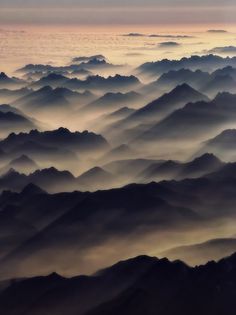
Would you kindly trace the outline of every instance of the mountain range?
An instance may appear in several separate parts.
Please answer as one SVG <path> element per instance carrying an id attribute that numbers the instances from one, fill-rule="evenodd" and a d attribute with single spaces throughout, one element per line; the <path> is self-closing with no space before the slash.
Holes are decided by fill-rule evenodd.
<path id="1" fill-rule="evenodd" d="M 66 313 L 70 315 L 76 314 L 80 315 L 91 314 L 97 315 L 139 314 L 145 313 L 149 315 L 156 314 L 164 315 L 190 313 L 194 315 L 200 312 L 204 315 L 210 314 L 229 315 L 234 314 L 235 301 L 234 297 L 235 287 L 235 254 L 216 262 L 211 262 L 199 267 L 191 268 L 181 261 L 170 261 L 164 258 L 160 259 L 143 255 L 120 262 L 89 276 L 79 276 L 71 278 L 66 278 L 55 273 L 42 277 L 37 277 L 13 281 L 4 285 L 0 295 L 0 310 L 5 314 L 15 314 L 15 309 L 22 313 L 34 315 L 48 313 L 55 315 Z"/>

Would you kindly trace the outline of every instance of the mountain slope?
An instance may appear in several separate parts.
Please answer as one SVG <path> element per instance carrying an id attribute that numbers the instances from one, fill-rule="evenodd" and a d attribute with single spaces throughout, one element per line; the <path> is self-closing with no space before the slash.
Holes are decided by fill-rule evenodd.
<path id="1" fill-rule="evenodd" d="M 233 315 L 235 307 L 236 275 L 236 254 L 216 262 L 212 262 L 200 267 L 191 268 L 180 261 L 171 262 L 166 259 L 158 259 L 154 257 L 140 256 L 128 260 L 122 261 L 91 276 L 80 276 L 72 278 L 65 278 L 55 273 L 42 277 L 37 277 L 15 281 L 5 286 L 0 293 L 0 311 L 6 315 L 15 315 L 21 313 L 27 315 L 49 314 L 54 315 L 64 314 L 93 315 L 143 314 L 152 315 L 156 314 L 165 315 L 180 314 L 207 315 L 211 314 L 226 315 Z"/>

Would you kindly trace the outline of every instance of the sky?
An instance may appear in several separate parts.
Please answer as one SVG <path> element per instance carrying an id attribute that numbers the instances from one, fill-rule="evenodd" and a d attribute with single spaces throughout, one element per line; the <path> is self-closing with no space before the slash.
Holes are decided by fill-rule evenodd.
<path id="1" fill-rule="evenodd" d="M 79 25 L 150 25 L 154 24 L 159 25 L 174 24 L 236 24 L 236 4 L 235 0 L 138 0 L 36 0 L 0 0 L 0 24 L 5 25 L 17 24 L 24 25 L 28 24 L 37 25 L 49 24 L 68 25 L 72 24 Z"/>

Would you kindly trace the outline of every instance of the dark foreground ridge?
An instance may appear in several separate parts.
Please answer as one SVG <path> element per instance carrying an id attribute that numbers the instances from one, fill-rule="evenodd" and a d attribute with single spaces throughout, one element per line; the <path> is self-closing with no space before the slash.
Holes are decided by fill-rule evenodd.
<path id="1" fill-rule="evenodd" d="M 227 315 L 235 314 L 236 278 L 236 254 L 216 262 L 210 262 L 203 266 L 192 268 L 180 261 L 171 262 L 167 259 L 158 259 L 153 257 L 141 256 L 118 263 L 91 276 L 80 276 L 72 278 L 65 278 L 55 273 L 42 277 L 20 280 L 15 280 L 1 285 L 0 298 L 0 313 L 6 315 L 11 314 L 23 314 L 27 315 L 44 314 L 59 315 L 63 314 L 72 315 L 116 315 L 120 314 L 129 315 L 138 314 L 157 315 L 200 315 L 208 315 L 212 314 Z"/>

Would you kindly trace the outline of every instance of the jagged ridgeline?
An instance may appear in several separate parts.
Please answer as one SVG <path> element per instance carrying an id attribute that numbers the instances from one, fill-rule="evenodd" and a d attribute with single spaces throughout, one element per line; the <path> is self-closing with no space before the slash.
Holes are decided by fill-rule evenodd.
<path id="1" fill-rule="evenodd" d="M 138 66 L 111 63 L 104 55 L 76 56 L 65 64 L 28 64 L 16 70 L 14 75 L 1 72 L 0 77 L 0 313 L 6 315 L 122 315 L 174 315 L 230 315 L 235 313 L 236 280 L 236 226 L 236 57 L 224 55 L 234 51 L 234 47 L 213 47 L 207 52 L 173 60 L 167 59 L 144 63 Z M 186 35 L 129 33 L 122 35 L 122 41 L 157 40 L 157 49 L 181 49 L 182 41 L 191 41 L 194 37 Z M 209 30 L 209 36 L 232 36 L 219 30 Z"/>

